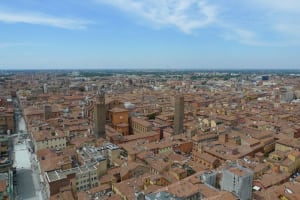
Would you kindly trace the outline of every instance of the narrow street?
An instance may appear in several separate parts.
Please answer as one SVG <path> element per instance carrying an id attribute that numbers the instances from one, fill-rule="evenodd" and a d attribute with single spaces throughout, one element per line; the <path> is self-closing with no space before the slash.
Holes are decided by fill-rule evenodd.
<path id="1" fill-rule="evenodd" d="M 36 163 L 36 155 L 32 151 L 29 144 L 30 139 L 29 139 L 24 119 L 19 110 L 17 105 L 16 107 L 16 120 L 17 136 L 13 137 L 14 149 L 14 167 L 16 167 L 17 175 L 16 174 L 15 198 L 13 199 L 20 200 L 46 200 L 46 196 L 43 188 L 41 184 L 40 175 L 39 169 Z"/>

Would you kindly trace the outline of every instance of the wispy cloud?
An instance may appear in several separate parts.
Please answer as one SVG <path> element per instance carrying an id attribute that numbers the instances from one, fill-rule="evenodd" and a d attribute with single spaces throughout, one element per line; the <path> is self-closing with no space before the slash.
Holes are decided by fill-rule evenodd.
<path id="1" fill-rule="evenodd" d="M 187 34 L 192 34 L 199 29 L 208 29 L 213 27 L 219 30 L 219 34 L 227 40 L 237 41 L 242 44 L 254 46 L 268 45 L 267 43 L 259 39 L 259 35 L 250 27 L 246 29 L 241 25 L 225 19 L 222 19 L 224 14 L 222 11 L 225 2 L 221 1 L 214 1 L 214 2 L 203 0 L 109 0 L 111 1 L 103 0 L 95 0 L 96 2 L 109 5 L 133 15 L 149 22 L 153 27 L 174 27 Z M 226 11 L 234 13 L 234 10 L 228 10 Z"/>
<path id="2" fill-rule="evenodd" d="M 254 0 L 247 3 L 253 9 L 257 10 L 259 15 L 261 16 L 260 20 L 265 22 L 266 26 L 262 27 L 260 31 L 264 31 L 269 30 L 271 36 L 277 36 L 277 39 L 272 42 L 281 45 L 299 45 L 300 41 L 300 20 L 299 22 L 300 14 L 300 0 L 283 0 L 285 1 L 279 0 Z M 268 35 L 264 35 L 266 39 Z"/>
<path id="3" fill-rule="evenodd" d="M 280 46 L 292 43 L 300 39 L 299 29 L 300 23 L 296 19 L 300 18 L 299 10 L 300 10 L 300 0 L 255 0 L 248 2 L 238 2 L 239 10 L 232 6 L 237 4 L 234 0 L 220 0 L 216 1 L 200 0 L 108 0 L 93 0 L 99 3 L 109 5 L 127 13 L 132 16 L 136 16 L 138 20 L 142 19 L 145 24 L 154 27 L 174 27 L 187 34 L 193 34 L 199 29 L 208 29 L 212 27 L 218 30 L 217 35 L 221 35 L 227 40 L 236 41 L 244 45 L 257 46 Z M 271 40 L 268 34 L 273 35 Z"/>
<path id="4" fill-rule="evenodd" d="M 257 33 L 251 30 L 244 29 L 240 28 L 236 28 L 232 27 L 233 28 L 228 29 L 226 33 L 223 35 L 225 39 L 229 40 L 233 40 L 245 45 L 254 46 L 275 46 L 275 45 L 263 40 L 260 38 L 259 37 Z"/>
<path id="5" fill-rule="evenodd" d="M 289 22 L 285 23 L 280 23 L 280 22 L 275 25 L 275 29 L 283 33 L 285 33 L 291 36 L 299 37 L 300 39 L 300 23 L 293 23 Z"/>
<path id="6" fill-rule="evenodd" d="M 148 21 L 154 25 L 159 27 L 166 26 L 173 26 L 177 28 L 185 33 L 189 34 L 193 32 L 194 30 L 205 27 L 215 22 L 217 14 L 217 8 L 214 6 L 209 4 L 204 0 L 200 1 L 196 0 L 138 0 L 97 0 L 97 2 L 110 5 L 115 7 L 121 10 L 125 11 L 142 18 Z"/>
<path id="7" fill-rule="evenodd" d="M 256 36 L 254 32 L 247 30 L 239 28 L 227 27 L 222 35 L 226 40 L 234 40 L 244 44 L 253 45 L 257 43 L 255 38 Z"/>
<path id="8" fill-rule="evenodd" d="M 86 28 L 88 24 L 92 23 L 93 22 L 87 20 L 66 18 L 47 15 L 39 13 L 25 12 L 16 12 L 4 10 L 0 10 L 0 22 L 7 23 L 24 23 L 29 24 L 44 25 L 49 26 L 66 29 L 84 29 Z"/>

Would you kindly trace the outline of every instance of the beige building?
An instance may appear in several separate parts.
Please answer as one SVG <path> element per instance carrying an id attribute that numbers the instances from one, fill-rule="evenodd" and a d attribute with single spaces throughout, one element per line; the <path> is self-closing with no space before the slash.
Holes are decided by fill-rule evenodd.
<path id="1" fill-rule="evenodd" d="M 116 160 L 120 158 L 120 148 L 118 146 L 111 144 L 112 145 L 108 145 L 106 146 L 107 150 L 107 157 L 110 165 L 112 166 L 115 161 Z"/>
<path id="2" fill-rule="evenodd" d="M 281 171 L 292 173 L 296 172 L 300 167 L 300 152 L 295 150 L 294 150 L 290 152 L 289 152 L 286 159 L 281 163 L 280 168 Z"/>
<path id="3" fill-rule="evenodd" d="M 80 191 L 85 190 L 96 187 L 100 185 L 98 177 L 98 170 L 96 166 L 95 165 L 91 167 L 78 167 L 76 173 L 76 191 Z"/>
<path id="4" fill-rule="evenodd" d="M 88 166 L 86 165 L 78 167 L 65 170 L 59 170 L 49 171 L 45 173 L 46 187 L 48 191 L 47 191 L 49 196 L 53 195 L 59 192 L 60 188 L 71 185 L 72 189 L 74 192 L 83 191 L 99 186 L 100 184 L 98 177 L 98 168 L 97 163 L 95 163 Z"/>
<path id="5" fill-rule="evenodd" d="M 7 131 L 10 131 L 10 133 L 13 133 L 15 129 L 14 120 L 14 115 L 13 110 L 12 108 L 8 108 L 6 109 L 2 107 L 0 107 L 0 133 L 5 134 L 7 134 Z"/>
<path id="6" fill-rule="evenodd" d="M 152 131 L 152 124 L 148 121 L 141 118 L 133 117 L 131 119 L 131 127 L 133 134 L 145 133 L 148 132 Z"/>
<path id="7" fill-rule="evenodd" d="M 87 146 L 86 146 L 81 149 L 83 150 L 77 150 L 79 161 L 82 165 L 89 165 L 94 162 L 98 162 L 97 166 L 98 170 L 97 169 L 98 175 L 99 177 L 107 173 L 107 170 L 109 166 L 114 166 L 115 161 L 120 158 L 120 147 L 111 143 L 106 143 L 99 147 Z"/>
<path id="8" fill-rule="evenodd" d="M 62 149 L 66 148 L 66 135 L 61 131 L 55 130 L 57 131 L 45 130 L 43 131 L 35 132 L 33 135 L 34 144 L 35 148 L 35 151 L 42 149 L 48 148 L 55 149 Z"/>

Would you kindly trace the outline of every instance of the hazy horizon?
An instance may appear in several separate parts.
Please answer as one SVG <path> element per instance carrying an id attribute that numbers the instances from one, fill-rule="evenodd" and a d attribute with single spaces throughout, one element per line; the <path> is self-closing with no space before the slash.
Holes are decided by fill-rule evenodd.
<path id="1" fill-rule="evenodd" d="M 27 67 L 11 68 L 12 67 L 5 68 L 1 68 L 1 65 L 0 67 L 0 71 L 32 71 L 64 71 L 95 71 L 127 71 L 125 70 L 132 71 L 184 71 L 299 71 L 300 69 L 300 68 L 247 68 L 187 68 L 189 67 L 183 68 L 175 68 L 169 67 L 163 68 L 155 67 L 151 68 L 131 67 L 112 67 L 114 68 L 102 67 L 89 68 L 81 67 L 75 67 L 57 68 L 53 67 L 33 68 Z"/>

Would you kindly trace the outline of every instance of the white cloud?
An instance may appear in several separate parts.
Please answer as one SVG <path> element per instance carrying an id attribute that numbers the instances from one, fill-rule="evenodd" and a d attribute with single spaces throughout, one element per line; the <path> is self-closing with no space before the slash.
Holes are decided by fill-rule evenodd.
<path id="1" fill-rule="evenodd" d="M 264 30 L 268 28 L 273 31 L 273 34 L 280 34 L 282 40 L 285 40 L 284 43 L 300 43 L 300 20 L 299 22 L 300 14 L 300 0 L 254 0 L 249 3 L 261 12 L 261 20 L 267 22 L 268 25 L 262 29 Z"/>
<path id="2" fill-rule="evenodd" d="M 223 30 L 224 33 L 222 34 L 223 38 L 227 40 L 231 40 L 236 41 L 242 44 L 253 46 L 260 46 L 267 45 L 266 43 L 259 40 L 257 35 L 255 32 L 245 29 L 239 28 L 232 26 L 223 24 L 222 26 L 224 27 Z"/>
<path id="3" fill-rule="evenodd" d="M 238 7 L 233 7 L 237 3 L 233 0 L 229 0 L 228 5 L 230 6 L 226 6 L 226 1 L 219 1 L 218 6 L 222 12 L 219 13 L 218 19 L 223 22 L 218 24 L 225 39 L 238 41 L 243 44 L 254 46 L 284 46 L 299 45 L 300 41 L 300 20 L 299 22 L 300 14 L 300 0 L 255 0 L 238 2 Z"/>
<path id="4" fill-rule="evenodd" d="M 270 46 L 273 45 L 265 41 L 260 40 L 255 32 L 249 30 L 237 28 L 232 30 L 234 35 L 235 35 L 235 40 L 239 41 L 240 43 L 252 46 Z"/>
<path id="5" fill-rule="evenodd" d="M 30 24 L 43 25 L 61 28 L 66 29 L 85 29 L 87 25 L 88 24 L 92 22 L 84 20 L 79 19 L 61 18 L 60 17 L 52 16 L 47 15 L 38 13 L 28 13 L 30 12 L 24 13 L 1 10 L 0 13 L 0 22 L 9 23 L 23 23 Z"/>
<path id="6" fill-rule="evenodd" d="M 219 30 L 221 35 L 227 40 L 237 41 L 242 44 L 249 45 L 253 45 L 257 46 L 266 44 L 258 39 L 258 35 L 254 31 L 242 28 L 239 24 L 235 24 L 231 22 L 222 19 L 222 14 L 220 11 L 224 5 L 222 3 L 215 1 L 214 4 L 205 0 L 108 0 L 95 0 L 102 4 L 106 4 L 114 7 L 120 10 L 124 11 L 148 21 L 152 25 L 155 27 L 168 27 L 173 26 L 185 33 L 189 34 L 193 33 L 196 29 L 207 28 L 211 25 Z M 233 12 L 235 10 L 229 10 Z"/>
<path id="7" fill-rule="evenodd" d="M 239 41 L 241 43 L 251 45 L 256 45 L 259 43 L 256 40 L 256 34 L 254 32 L 247 30 L 239 28 L 233 28 L 232 31 L 234 38 L 235 39 Z"/>
<path id="8" fill-rule="evenodd" d="M 127 12 L 147 20 L 155 26 L 175 26 L 180 30 L 184 32 L 189 34 L 193 32 L 194 30 L 205 27 L 215 22 L 217 14 L 217 10 L 215 6 L 209 5 L 206 1 L 202 0 L 138 0 L 97 0 L 98 2 L 110 5 Z"/>
<path id="9" fill-rule="evenodd" d="M 300 26 L 299 22 L 298 24 L 292 23 L 277 23 L 275 27 L 277 30 L 283 33 L 290 34 L 288 35 L 294 36 L 298 36 L 299 38 L 300 34 L 300 29 L 299 24 Z"/>

